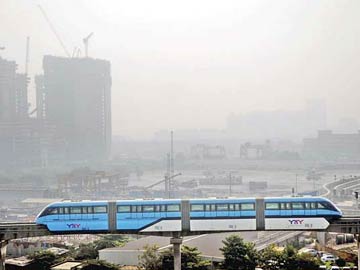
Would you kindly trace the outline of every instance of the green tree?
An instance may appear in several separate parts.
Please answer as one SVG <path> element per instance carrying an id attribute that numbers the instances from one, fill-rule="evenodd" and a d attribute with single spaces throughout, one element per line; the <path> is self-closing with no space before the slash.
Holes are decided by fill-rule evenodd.
<path id="1" fill-rule="evenodd" d="M 257 264 L 258 256 L 257 252 L 253 243 L 246 243 L 240 236 L 236 235 L 232 235 L 228 237 L 223 241 L 224 246 L 220 249 L 223 253 L 224 257 L 223 267 L 227 270 L 254 270 Z"/>
<path id="2" fill-rule="evenodd" d="M 115 242 L 107 239 L 100 239 L 95 241 L 94 242 L 94 248 L 98 251 L 102 249 L 115 247 L 117 246 Z"/>
<path id="3" fill-rule="evenodd" d="M 289 245 L 285 247 L 285 248 L 282 255 L 282 261 L 283 267 L 281 267 L 285 270 L 302 270 L 304 269 L 309 270 L 313 270 L 318 269 L 319 263 L 318 259 L 310 254 L 303 253 L 298 255 L 298 251 L 291 245 Z"/>
<path id="4" fill-rule="evenodd" d="M 87 260 L 82 268 L 82 270 L 117 270 L 120 268 L 115 265 L 111 264 L 101 260 L 89 260 L 88 262 Z"/>
<path id="5" fill-rule="evenodd" d="M 56 260 L 56 255 L 52 252 L 48 251 L 44 250 L 46 251 L 42 251 L 36 252 L 28 257 L 31 259 L 33 259 L 36 266 L 36 269 L 41 270 L 46 270 L 50 269 L 51 265 L 55 264 Z"/>
<path id="6" fill-rule="evenodd" d="M 158 246 L 154 245 L 153 246 L 147 245 L 145 246 L 144 247 L 144 251 L 142 255 L 139 255 L 139 262 L 138 267 L 139 269 L 152 270 L 157 270 L 161 269 L 161 259 L 157 252 L 158 248 Z"/>
<path id="7" fill-rule="evenodd" d="M 184 245 L 181 249 L 181 269 L 184 270 L 206 270 L 211 263 L 207 260 L 203 260 L 200 255 L 202 255 L 201 254 L 196 247 L 189 247 Z M 162 252 L 160 258 L 161 256 L 162 267 L 161 269 L 173 270 L 174 268 L 174 258 L 172 250 L 167 250 L 163 252 Z"/>
<path id="8" fill-rule="evenodd" d="M 296 259 L 297 264 L 297 268 L 294 269 L 302 270 L 304 269 L 309 270 L 314 270 L 318 269 L 320 264 L 318 259 L 310 254 L 302 253 L 297 256 L 297 261 Z M 291 268 L 293 269 L 295 268 Z"/>

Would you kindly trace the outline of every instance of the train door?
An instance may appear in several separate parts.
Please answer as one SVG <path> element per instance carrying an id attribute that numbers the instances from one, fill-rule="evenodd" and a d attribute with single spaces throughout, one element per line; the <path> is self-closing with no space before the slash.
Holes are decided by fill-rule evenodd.
<path id="1" fill-rule="evenodd" d="M 211 217 L 211 205 L 209 204 L 205 204 L 205 208 L 204 215 L 206 217 Z"/>
<path id="2" fill-rule="evenodd" d="M 292 202 L 292 215 L 296 217 L 297 216 L 304 216 L 305 214 L 305 206 L 303 202 Z"/>
<path id="3" fill-rule="evenodd" d="M 212 217 L 216 217 L 216 205 L 215 204 L 211 204 L 210 207 L 211 211 L 210 209 L 210 216 Z"/>
<path id="4" fill-rule="evenodd" d="M 287 217 L 287 216 L 291 216 L 292 212 L 291 214 L 291 203 L 289 202 L 281 202 L 280 205 L 280 216 Z"/>
<path id="5" fill-rule="evenodd" d="M 155 206 L 153 205 L 143 205 L 142 210 L 142 219 L 147 220 L 153 220 L 155 216 Z"/>
<path id="6" fill-rule="evenodd" d="M 82 223 L 82 229 L 85 230 L 89 230 L 89 221 L 91 224 L 92 217 L 92 213 L 88 211 L 89 209 L 87 208 L 90 208 L 91 211 L 91 207 L 86 206 L 82 206 L 81 221 L 82 219 L 81 225 Z"/>
<path id="7" fill-rule="evenodd" d="M 227 204 L 217 204 L 216 207 L 216 216 L 219 217 L 228 217 L 229 215 L 229 205 Z"/>
<path id="8" fill-rule="evenodd" d="M 66 222 L 68 222 L 70 219 L 69 211 L 69 207 L 64 207 L 63 210 L 62 219 Z"/>
<path id="9" fill-rule="evenodd" d="M 305 202 L 304 207 L 305 205 L 305 216 L 315 216 L 316 214 L 316 203 L 314 202 Z"/>
<path id="10" fill-rule="evenodd" d="M 233 204 L 229 204 L 229 210 L 228 208 L 229 212 L 227 213 L 229 213 L 229 217 L 234 217 L 235 215 L 235 205 Z"/>
<path id="11" fill-rule="evenodd" d="M 160 219 L 161 217 L 161 206 L 159 205 L 155 205 L 154 208 L 154 216 L 156 219 Z"/>

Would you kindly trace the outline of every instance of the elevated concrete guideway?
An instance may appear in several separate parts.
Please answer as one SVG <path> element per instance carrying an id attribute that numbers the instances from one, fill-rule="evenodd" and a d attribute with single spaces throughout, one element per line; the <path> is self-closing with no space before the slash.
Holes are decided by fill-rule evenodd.
<path id="1" fill-rule="evenodd" d="M 0 223 L 0 270 L 4 270 L 6 265 L 4 265 L 6 254 L 6 248 L 9 240 L 20 238 L 36 237 L 40 236 L 69 234 L 69 232 L 60 232 L 52 233 L 45 226 L 34 223 Z M 331 223 L 324 231 L 358 234 L 360 233 L 360 216 L 347 216 L 349 217 L 344 217 Z M 188 227 L 185 225 L 185 230 L 181 232 L 173 232 L 170 244 L 172 244 L 175 258 L 174 263 L 174 269 L 180 269 L 181 261 L 180 253 L 182 241 L 182 236 L 187 235 L 204 234 L 204 232 L 189 232 Z M 96 234 L 94 233 L 104 234 L 104 232 L 74 231 L 73 234 Z M 209 231 L 208 234 L 213 233 L 226 232 L 220 230 L 218 231 Z M 294 231 L 292 232 L 298 234 L 300 233 L 296 229 L 286 231 Z M 263 231 L 266 229 L 262 225 L 258 231 Z M 109 233 L 121 233 L 115 231 L 109 230 Z M 309 228 L 309 229 L 301 231 L 314 231 Z M 157 233 L 151 233 L 154 235 L 160 235 Z M 239 231 L 235 229 L 234 232 Z M 229 230 L 225 231 L 229 233 Z"/>
<path id="2" fill-rule="evenodd" d="M 0 241 L 8 241 L 13 239 L 35 237 L 51 235 L 81 234 L 128 234 L 128 232 L 122 232 L 109 230 L 108 232 L 101 231 L 97 232 L 84 230 L 84 231 L 79 230 L 79 231 L 50 232 L 44 225 L 40 225 L 33 223 L 0 223 Z M 326 229 L 318 230 L 310 229 L 302 229 L 300 230 L 295 227 L 292 229 L 285 229 L 281 231 L 321 231 L 328 232 L 349 233 L 356 234 L 360 233 L 360 216 L 345 216 L 337 220 L 332 221 Z M 188 230 L 183 231 L 169 232 L 167 236 L 181 237 L 187 235 L 195 235 L 227 232 L 254 231 L 279 231 L 277 230 L 268 230 L 264 229 L 251 230 L 243 229 L 226 230 L 210 231 L 196 231 L 192 232 Z M 138 235 L 154 235 L 163 236 L 164 234 L 160 232 L 147 232 L 145 233 L 139 232 Z"/>

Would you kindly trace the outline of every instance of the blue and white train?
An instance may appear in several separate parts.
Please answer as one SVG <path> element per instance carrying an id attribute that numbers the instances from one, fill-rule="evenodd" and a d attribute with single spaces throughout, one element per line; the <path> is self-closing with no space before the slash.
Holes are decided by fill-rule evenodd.
<path id="1" fill-rule="evenodd" d="M 277 198 L 252 198 L 204 199 L 195 199 L 183 200 L 177 199 L 165 200 L 161 199 L 147 200 L 92 201 L 70 202 L 66 201 L 50 204 L 36 217 L 36 223 L 44 225 L 52 232 L 71 233 L 81 232 L 96 233 L 128 233 L 165 235 L 178 232 L 183 235 L 215 232 L 238 231 L 271 230 L 325 230 L 331 221 L 341 217 L 342 213 L 332 202 L 325 198 L 319 197 L 281 197 Z"/>

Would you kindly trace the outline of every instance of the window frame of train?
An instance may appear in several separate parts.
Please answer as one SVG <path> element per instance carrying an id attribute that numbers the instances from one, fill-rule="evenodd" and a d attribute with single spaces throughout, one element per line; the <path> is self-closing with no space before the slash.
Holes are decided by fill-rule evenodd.
<path id="1" fill-rule="evenodd" d="M 322 203 L 320 202 L 308 202 L 305 201 L 301 202 L 267 202 L 265 205 L 265 210 L 315 210 L 328 209 L 328 207 Z M 270 203 L 271 204 L 277 204 L 280 206 L 276 207 L 273 207 L 269 208 Z M 299 204 L 302 206 L 300 207 L 295 207 L 295 208 L 292 206 Z M 319 205 L 323 206 L 320 209 Z"/>
<path id="2" fill-rule="evenodd" d="M 201 204 L 197 203 L 195 204 L 191 204 L 190 207 L 190 211 L 193 212 L 221 212 L 228 211 L 226 212 L 243 211 L 255 211 L 255 204 L 253 203 L 226 203 L 206 204 Z M 224 207 L 224 209 L 219 209 L 219 205 Z"/>
<path id="3" fill-rule="evenodd" d="M 150 204 L 145 204 L 143 205 L 117 205 L 117 213 L 156 213 L 175 212 L 180 212 L 180 204 L 167 204 L 169 205 L 163 204 L 156 204 L 158 205 Z M 119 210 L 122 208 L 126 208 L 126 210 Z M 152 210 L 151 211 L 146 208 L 152 208 Z M 176 209 L 172 209 L 171 207 L 176 207 Z"/>

